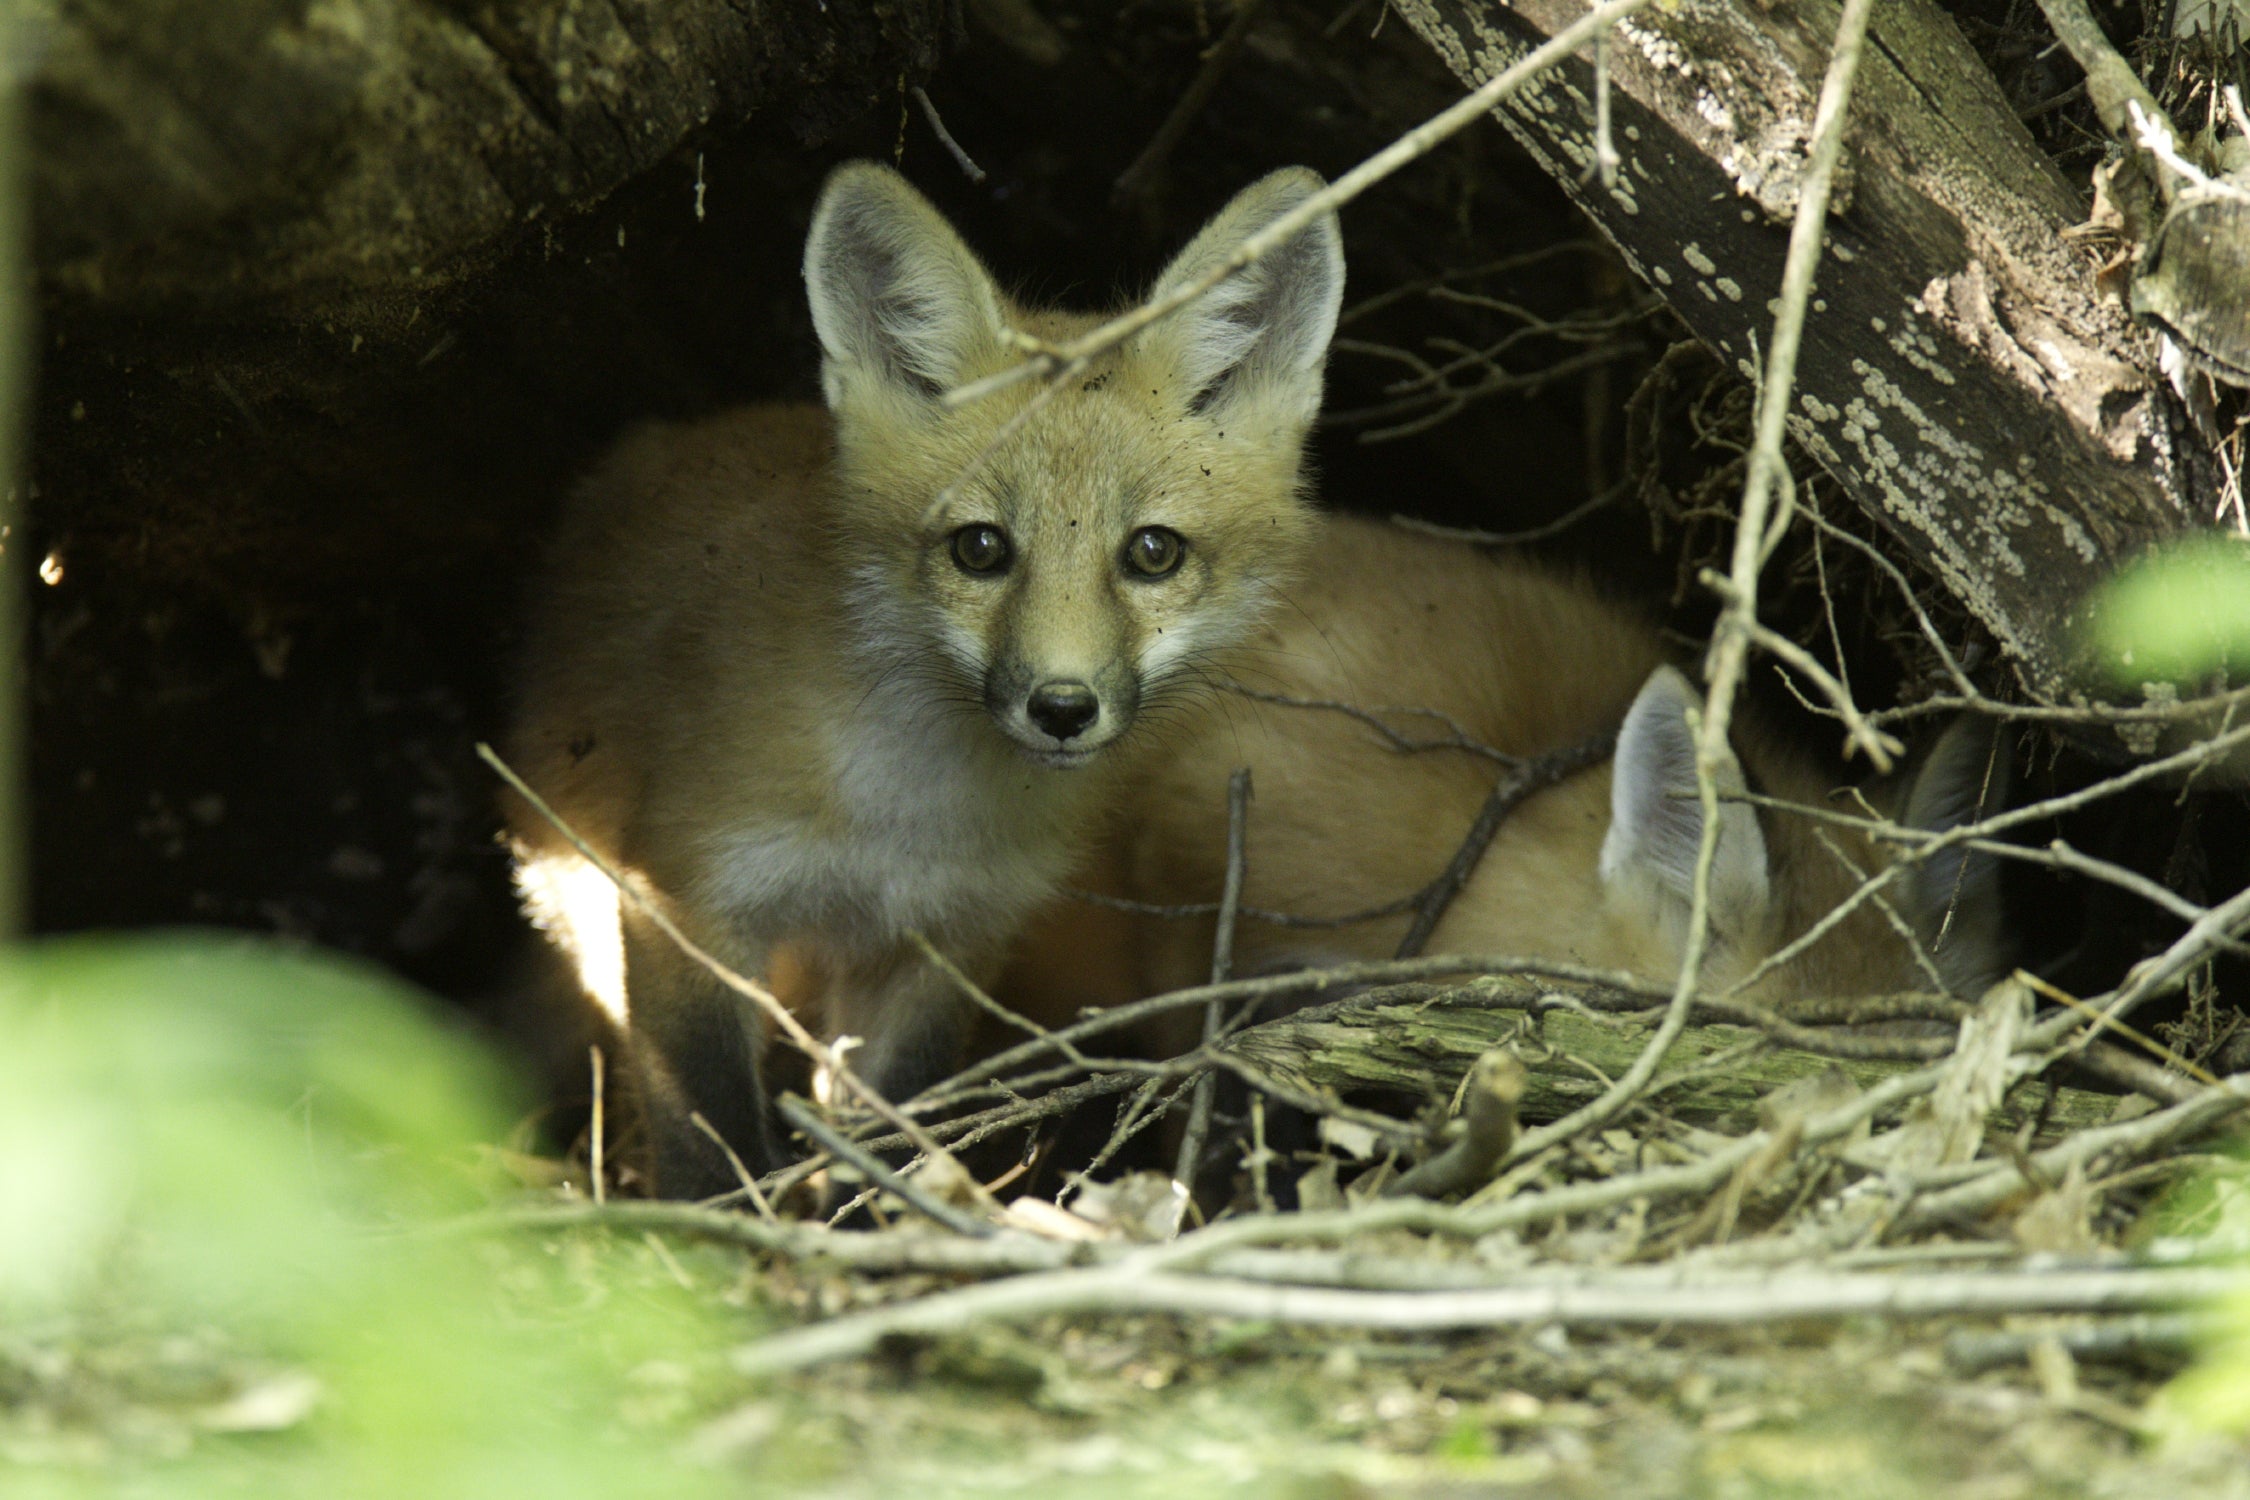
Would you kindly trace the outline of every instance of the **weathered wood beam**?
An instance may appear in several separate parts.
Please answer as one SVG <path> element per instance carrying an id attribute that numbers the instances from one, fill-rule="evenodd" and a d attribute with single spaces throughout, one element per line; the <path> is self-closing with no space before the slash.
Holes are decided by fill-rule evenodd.
<path id="1" fill-rule="evenodd" d="M 2096 288 L 2092 258 L 2061 237 L 2082 215 L 2076 195 L 2012 115 L 1989 73 L 1930 0 L 1888 0 L 1877 9 L 1850 116 L 1847 155 L 1798 372 L 1791 432 L 1863 506 L 1994 634 L 2026 689 L 2048 699 L 2071 696 L 2082 599 L 2120 559 L 2209 515 L 2210 470 L 2176 403 L 2155 375 L 2154 340 Z M 1582 57 L 1497 115 L 1702 340 L 1754 379 L 1838 5 L 1830 1 L 1672 0 L 1622 27 L 1609 50 L 1614 144 L 1623 161 L 1612 187 L 1595 175 L 1594 60 Z M 1480 83 L 1585 12 L 1576 0 L 1392 0 L 1465 85 Z"/>

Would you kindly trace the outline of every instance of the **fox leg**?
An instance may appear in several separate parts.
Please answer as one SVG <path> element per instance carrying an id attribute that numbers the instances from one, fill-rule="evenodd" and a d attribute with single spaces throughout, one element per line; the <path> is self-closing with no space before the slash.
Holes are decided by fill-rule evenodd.
<path id="1" fill-rule="evenodd" d="M 753 1176 L 774 1170 L 784 1162 L 760 1072 L 764 1049 L 764 1025 L 748 1002 L 684 953 L 643 915 L 629 910 L 623 916 L 632 1064 L 646 1136 L 646 1158 L 656 1193 L 669 1199 L 701 1199 L 739 1189 L 740 1177 L 724 1151 L 694 1120 L 699 1114 Z M 757 975 L 755 962 L 741 972 Z"/>
<path id="2" fill-rule="evenodd" d="M 927 960 L 919 948 L 906 948 L 847 970 L 831 995 L 826 1018 L 830 1037 L 848 1035 L 861 1039 L 845 1060 L 856 1076 L 890 1101 L 901 1101 L 958 1070 L 965 1060 L 971 1033 L 972 1009 L 956 982 Z M 980 952 L 948 955 L 975 984 L 988 986 L 999 967 L 998 957 Z"/>

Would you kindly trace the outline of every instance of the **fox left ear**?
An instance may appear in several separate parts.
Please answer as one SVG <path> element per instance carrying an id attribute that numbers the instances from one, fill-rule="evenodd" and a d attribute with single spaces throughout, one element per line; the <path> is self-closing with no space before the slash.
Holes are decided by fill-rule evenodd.
<path id="1" fill-rule="evenodd" d="M 1336 216 L 1330 212 L 1141 335 L 1141 345 L 1170 360 L 1196 407 L 1246 422 L 1263 413 L 1277 427 L 1304 428 L 1317 413 L 1322 393 L 1322 366 L 1341 306 L 1345 268 Z M 1323 180 L 1308 168 L 1296 167 L 1274 172 L 1240 192 L 1164 270 L 1151 296 L 1160 296 L 1209 273 L 1249 238 L 1323 188 Z"/>
<path id="2" fill-rule="evenodd" d="M 1696 744 L 1686 715 L 1702 701 L 1680 671 L 1666 665 L 1653 671 L 1636 697 L 1621 728 L 1612 766 L 1611 818 L 1600 856 L 1599 875 L 1610 897 L 1643 905 L 1643 914 L 1677 943 L 1684 943 L 1704 825 L 1696 773 Z M 1755 809 L 1740 801 L 1720 802 L 1719 831 L 1709 885 L 1711 920 L 1719 933 L 1738 940 L 1764 919 L 1770 896 L 1767 849 Z M 1717 789 L 1723 794 L 1746 789 L 1742 768 L 1730 749 L 1716 772 Z"/>
<path id="3" fill-rule="evenodd" d="M 1979 995 L 2007 969 L 2008 955 L 2001 921 L 1998 858 L 1956 846 L 1932 856 L 1912 869 L 1909 889 L 1916 925 L 1949 988 L 1960 995 Z M 2011 781 L 2012 761 L 1994 724 L 1963 715 L 1950 722 L 1912 775 L 1899 817 L 1907 826 L 1939 833 L 1987 818 L 2003 807 Z"/>
<path id="4" fill-rule="evenodd" d="M 811 218 L 803 267 L 813 321 L 823 350 L 822 385 L 830 408 L 840 411 L 863 400 L 905 402 L 910 410 L 960 381 L 976 361 L 997 349 L 1004 324 L 1000 295 L 988 273 L 939 212 L 897 172 L 874 163 L 855 162 L 838 167 L 830 176 Z"/>

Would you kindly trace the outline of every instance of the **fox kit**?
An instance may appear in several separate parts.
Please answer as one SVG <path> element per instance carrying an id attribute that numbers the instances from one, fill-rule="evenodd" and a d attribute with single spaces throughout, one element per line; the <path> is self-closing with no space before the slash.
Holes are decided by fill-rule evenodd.
<path id="1" fill-rule="evenodd" d="M 1341 241 L 1332 215 L 1091 365 L 1011 435 L 1002 433 L 1036 383 L 950 409 L 940 393 L 1010 367 L 1022 335 L 1066 341 L 1099 320 L 1013 303 L 935 210 L 891 170 L 853 163 L 830 176 L 811 221 L 803 268 L 821 351 L 825 407 L 767 406 L 633 433 L 581 487 L 560 526 L 530 621 L 511 757 L 530 787 L 711 954 L 784 992 L 820 1031 L 860 1038 L 849 1064 L 873 1087 L 898 1098 L 950 1068 L 962 1043 L 963 1000 L 911 940 L 918 931 L 976 981 L 991 980 L 1016 930 L 1077 862 L 1139 723 L 1183 692 L 1206 655 L 1247 638 L 1293 576 L 1313 527 L 1300 459 L 1342 293 Z M 735 1187 L 734 1172 L 697 1115 L 754 1171 L 779 1163 L 760 1074 L 765 1035 L 757 1013 L 673 946 L 529 806 L 508 808 L 526 908 L 574 959 L 583 987 L 627 1032 L 658 1192 L 694 1197 Z M 1159 292 L 1201 274 L 1320 186 L 1311 171 L 1290 168 L 1242 191 L 1162 273 Z"/>
<path id="2" fill-rule="evenodd" d="M 1262 696 L 1221 695 L 1121 799 L 1124 811 L 1086 881 L 1095 890 L 1163 906 L 1213 901 L 1225 874 L 1226 786 L 1233 766 L 1252 768 L 1243 905 L 1319 918 L 1366 910 L 1420 890 L 1445 866 L 1502 772 L 1489 758 L 1454 747 L 1399 751 L 1349 713 L 1270 701 L 1276 696 L 1372 708 L 1404 737 L 1428 740 L 1458 733 L 1508 755 L 1535 755 L 1618 730 L 1615 755 L 1516 806 L 1432 935 L 1427 952 L 1545 957 L 1673 979 L 1681 963 L 1702 820 L 1686 711 L 1699 700 L 1650 629 L 1581 586 L 1525 564 L 1369 521 L 1335 518 L 1323 526 L 1291 610 L 1216 668 Z M 1887 897 L 1915 937 L 1911 943 L 1870 906 L 1764 978 L 1748 993 L 1766 1000 L 1944 987 L 1973 994 L 1999 965 L 1993 869 L 1957 859 L 1925 863 Z M 1701 972 L 1705 986 L 1724 988 L 1823 916 L 1887 857 L 1855 833 L 1724 801 L 1709 907 L 1716 941 Z M 1208 971 L 1212 924 L 1057 907 L 1032 931 L 1004 993 L 1012 1002 L 1047 1012 L 1198 983 Z M 1391 956 L 1410 920 L 1404 915 L 1320 930 L 1241 920 L 1234 949 L 1239 973 Z M 1993 796 L 1989 738 L 1964 725 L 1944 735 L 1891 812 L 1932 830 L 1962 822 Z M 1753 788 L 1791 801 L 1824 803 L 1833 784 L 1810 764 L 1751 731 L 1721 773 L 1722 791 Z M 1084 992 L 1075 975 L 1106 967 L 1131 976 L 1124 986 Z M 1099 945 L 1107 950 L 1090 964 L 1069 959 Z"/>

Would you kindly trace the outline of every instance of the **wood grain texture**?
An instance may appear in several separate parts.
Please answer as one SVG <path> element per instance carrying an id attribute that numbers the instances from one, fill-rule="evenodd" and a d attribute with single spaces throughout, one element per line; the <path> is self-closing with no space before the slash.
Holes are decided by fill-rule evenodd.
<path id="1" fill-rule="evenodd" d="M 2038 151 L 1950 20 L 1925 0 L 1891 0 L 1878 9 L 1850 115 L 1847 155 L 1797 377 L 1792 435 L 1994 634 L 2026 689 L 2046 699 L 2071 696 L 2081 600 L 2117 561 L 2209 515 L 2210 474 L 2175 402 L 2155 377 L 2154 340 L 2095 288 L 2092 260 L 2060 237 L 2081 216 L 2077 192 Z M 1745 378 L 1753 378 L 1779 280 L 1796 186 L 1838 7 L 1826 0 L 1763 8 L 1736 0 L 1679 0 L 1623 26 L 1611 49 L 1615 143 L 1625 161 L 1612 189 L 1593 178 L 1593 62 L 1583 57 L 1497 115 L 1695 332 Z M 1487 78 L 1582 12 L 1571 0 L 1402 0 L 1396 7 L 1466 86 Z"/>

